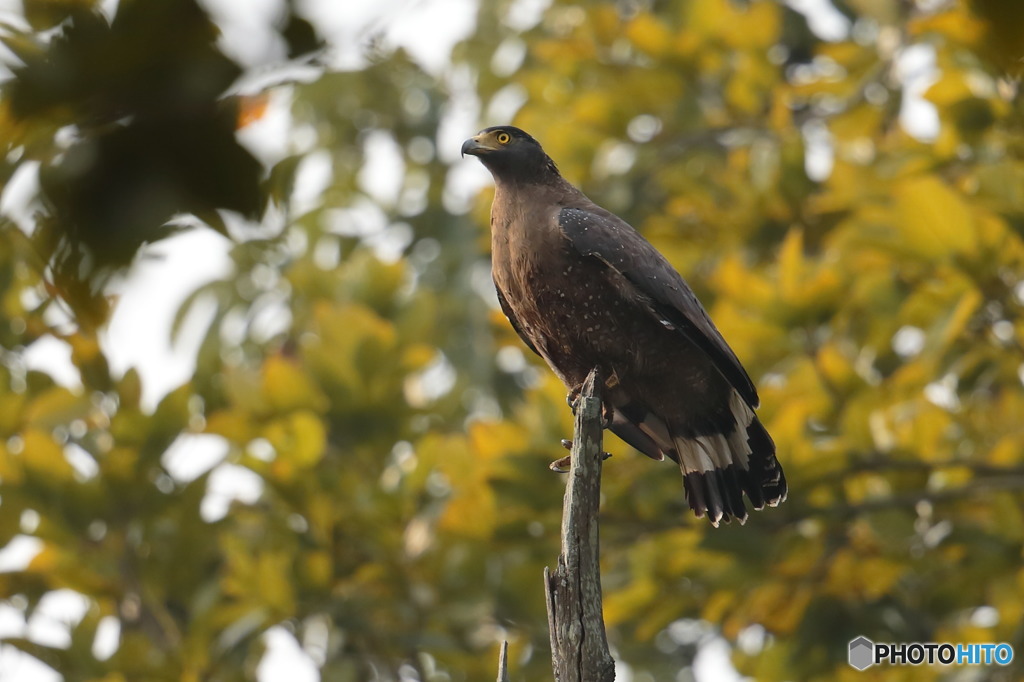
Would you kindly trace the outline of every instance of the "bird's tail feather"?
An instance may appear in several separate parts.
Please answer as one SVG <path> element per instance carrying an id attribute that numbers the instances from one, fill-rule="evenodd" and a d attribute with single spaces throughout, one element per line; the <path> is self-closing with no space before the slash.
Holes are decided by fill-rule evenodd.
<path id="1" fill-rule="evenodd" d="M 664 420 L 640 404 L 629 401 L 625 395 L 610 395 L 614 409 L 609 427 L 611 431 L 646 455 L 659 460 L 667 456 L 678 463 L 683 476 L 687 501 L 698 517 L 708 516 L 713 525 L 735 518 L 744 524 L 748 516 L 743 498 L 744 492 L 755 510 L 761 510 L 765 505 L 774 506 L 785 500 L 787 489 L 784 474 L 775 454 L 775 444 L 750 407 L 734 389 L 730 397 L 730 412 L 733 418 L 727 433 L 683 437 L 675 434 Z"/>
<path id="2" fill-rule="evenodd" d="M 674 456 L 683 475 L 687 501 L 698 517 L 708 516 L 713 525 L 736 518 L 742 525 L 749 516 L 743 498 L 744 492 L 755 510 L 760 510 L 766 505 L 775 506 L 785 499 L 787 490 L 785 479 L 781 466 L 775 456 L 775 447 L 769 435 L 752 410 L 734 390 L 730 400 L 730 410 L 734 422 L 728 432 L 692 437 L 673 436 Z"/>

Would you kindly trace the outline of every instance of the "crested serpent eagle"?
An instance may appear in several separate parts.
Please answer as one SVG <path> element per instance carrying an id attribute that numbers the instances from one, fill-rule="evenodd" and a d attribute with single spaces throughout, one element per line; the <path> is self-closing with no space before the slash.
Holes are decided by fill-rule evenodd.
<path id="1" fill-rule="evenodd" d="M 713 524 L 732 518 L 747 520 L 744 492 L 755 510 L 785 500 L 787 485 L 771 438 L 753 411 L 759 404 L 756 387 L 683 278 L 649 242 L 623 220 L 597 205 L 561 176 L 555 164 L 530 135 L 510 125 L 488 128 L 464 142 L 461 153 L 476 156 L 493 175 L 496 189 L 491 210 L 492 274 L 501 308 L 528 347 L 542 357 L 569 389 L 571 401 L 591 369 L 598 368 L 606 382 L 602 390 L 607 427 L 631 446 L 657 460 L 667 457 L 677 462 L 682 473 L 687 501 L 698 517 L 707 516 Z"/>

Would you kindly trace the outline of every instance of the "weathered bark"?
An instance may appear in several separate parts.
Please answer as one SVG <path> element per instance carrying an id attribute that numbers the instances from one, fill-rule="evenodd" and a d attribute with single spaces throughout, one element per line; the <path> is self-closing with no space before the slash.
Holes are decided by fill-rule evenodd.
<path id="1" fill-rule="evenodd" d="M 602 598 L 599 561 L 598 515 L 600 499 L 600 479 L 602 460 L 603 417 L 600 391 L 603 381 L 595 368 L 584 383 L 576 408 L 576 418 L 569 476 L 564 499 L 561 539 L 562 549 L 554 573 L 545 568 L 544 574 L 553 668 L 556 682 L 611 682 L 615 679 L 614 662 L 608 649 L 602 611 Z"/>

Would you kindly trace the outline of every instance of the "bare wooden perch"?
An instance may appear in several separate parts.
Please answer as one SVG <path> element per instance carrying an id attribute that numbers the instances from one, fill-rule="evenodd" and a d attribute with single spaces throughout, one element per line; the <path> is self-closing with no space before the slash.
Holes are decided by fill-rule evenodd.
<path id="1" fill-rule="evenodd" d="M 556 682 L 612 682 L 615 678 L 614 661 L 608 649 L 602 611 L 602 597 L 599 560 L 599 512 L 603 430 L 600 388 L 604 382 L 595 368 L 584 382 L 577 406 L 569 476 L 564 499 L 561 538 L 561 552 L 555 572 L 545 568 L 544 575 L 553 668 Z"/>
<path id="2" fill-rule="evenodd" d="M 510 682 L 507 662 L 508 648 L 508 642 L 504 641 L 500 649 L 497 682 Z"/>

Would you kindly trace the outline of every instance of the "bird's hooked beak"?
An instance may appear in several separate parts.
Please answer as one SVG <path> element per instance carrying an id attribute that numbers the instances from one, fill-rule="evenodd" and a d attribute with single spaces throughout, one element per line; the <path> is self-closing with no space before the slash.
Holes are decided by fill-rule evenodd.
<path id="1" fill-rule="evenodd" d="M 468 155 L 478 156 L 494 150 L 497 148 L 487 144 L 487 135 L 479 134 L 466 140 L 461 147 L 461 152 L 462 156 Z"/>

